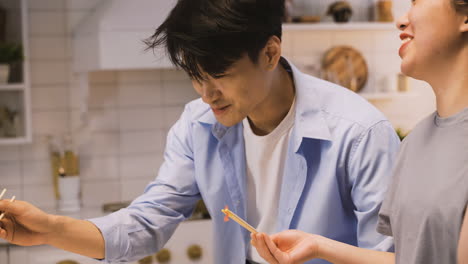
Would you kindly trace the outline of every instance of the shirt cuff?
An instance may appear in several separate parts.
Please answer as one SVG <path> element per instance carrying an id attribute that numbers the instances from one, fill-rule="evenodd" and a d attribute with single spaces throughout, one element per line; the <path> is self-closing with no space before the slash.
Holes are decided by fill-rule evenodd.
<path id="1" fill-rule="evenodd" d="M 122 255 L 125 251 L 122 244 L 122 241 L 125 241 L 122 236 L 122 232 L 123 230 L 119 224 L 117 220 L 120 218 L 119 215 L 121 211 L 118 211 L 109 215 L 101 217 L 88 219 L 86 220 L 92 223 L 98 228 L 102 235 L 104 239 L 105 245 L 105 259 L 98 259 L 99 261 L 111 263 L 118 262 L 118 260 Z"/>

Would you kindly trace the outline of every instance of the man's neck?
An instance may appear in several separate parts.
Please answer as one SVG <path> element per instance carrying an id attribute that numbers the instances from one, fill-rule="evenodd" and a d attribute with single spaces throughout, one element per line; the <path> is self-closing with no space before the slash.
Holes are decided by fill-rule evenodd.
<path id="1" fill-rule="evenodd" d="M 272 82 L 273 86 L 271 90 L 272 91 L 258 109 L 248 117 L 253 132 L 257 135 L 262 136 L 270 133 L 278 126 L 288 113 L 293 103 L 295 95 L 295 89 L 292 77 L 284 68 L 280 63 L 274 73 L 275 78 Z"/>

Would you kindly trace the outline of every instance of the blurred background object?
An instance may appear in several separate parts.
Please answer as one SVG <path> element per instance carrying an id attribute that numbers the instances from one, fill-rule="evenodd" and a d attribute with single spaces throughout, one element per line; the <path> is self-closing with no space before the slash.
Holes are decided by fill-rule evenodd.
<path id="1" fill-rule="evenodd" d="M 338 23 L 345 23 L 349 21 L 353 13 L 352 8 L 349 2 L 345 1 L 339 1 L 330 5 L 328 9 L 327 14 L 333 16 L 334 21 Z"/>
<path id="2" fill-rule="evenodd" d="M 401 141 L 403 141 L 403 139 L 410 133 L 408 132 L 404 132 L 402 128 L 398 128 L 395 130 L 397 134 Z"/>
<path id="3" fill-rule="evenodd" d="M 393 1 L 391 0 L 378 0 L 377 4 L 376 2 L 377 16 L 377 21 L 380 22 L 392 22 L 394 21 L 393 12 Z"/>
<path id="4" fill-rule="evenodd" d="M 368 67 L 365 59 L 359 51 L 349 46 L 337 46 L 328 50 L 324 55 L 322 61 L 322 78 L 347 88 L 355 92 L 359 92 L 366 84 L 368 77 Z"/>
<path id="5" fill-rule="evenodd" d="M 284 22 L 288 23 L 292 22 L 293 10 L 294 6 L 293 5 L 293 0 L 285 0 L 285 11 Z"/>
<path id="6" fill-rule="evenodd" d="M 80 167 L 79 158 L 77 152 L 77 147 L 70 133 L 62 136 L 48 136 L 52 179 L 54 190 L 54 194 L 57 201 L 57 209 L 64 212 L 75 212 L 79 211 L 81 207 L 81 203 L 80 199 L 81 193 L 80 189 L 81 185 L 79 174 L 80 174 Z"/>
<path id="7" fill-rule="evenodd" d="M 17 136 L 18 116 L 17 111 L 12 110 L 5 106 L 0 106 L 0 138 L 6 138 L 15 137 Z"/>
<path id="8" fill-rule="evenodd" d="M 12 83 L 19 82 L 21 78 L 20 74 L 17 72 L 22 69 L 17 65 L 20 65 L 23 59 L 23 49 L 21 44 L 16 43 L 4 42 L 0 42 L 0 84 Z"/>
<path id="9" fill-rule="evenodd" d="M 410 91 L 409 79 L 410 78 L 405 75 L 401 73 L 398 73 L 397 77 L 398 79 L 398 86 L 397 88 L 399 92 L 406 92 Z"/>
<path id="10" fill-rule="evenodd" d="M 0 42 L 4 42 L 5 41 L 6 33 L 6 9 L 1 6 L 0 7 Z"/>

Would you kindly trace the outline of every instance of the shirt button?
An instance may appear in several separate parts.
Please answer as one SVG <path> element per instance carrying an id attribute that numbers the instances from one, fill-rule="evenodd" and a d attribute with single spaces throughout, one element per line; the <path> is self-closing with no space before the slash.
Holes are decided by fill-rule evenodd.
<path id="1" fill-rule="evenodd" d="M 291 209 L 290 207 L 288 210 L 288 213 L 292 213 L 293 211 L 292 207 Z"/>

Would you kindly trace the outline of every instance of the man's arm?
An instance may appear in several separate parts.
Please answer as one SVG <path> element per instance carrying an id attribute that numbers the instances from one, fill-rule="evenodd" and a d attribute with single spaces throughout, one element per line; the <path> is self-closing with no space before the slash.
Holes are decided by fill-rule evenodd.
<path id="1" fill-rule="evenodd" d="M 468 205 L 465 211 L 465 215 L 460 234 L 460 238 L 458 246 L 458 264 L 468 264 Z"/>
<path id="2" fill-rule="evenodd" d="M 2 200 L 0 203 L 0 211 L 6 212 L 6 217 L 1 221 L 0 238 L 4 239 L 13 244 L 26 246 L 48 244 L 52 246 L 93 258 L 101 259 L 105 256 L 104 240 L 100 232 L 94 224 L 84 220 L 79 220 L 63 216 L 51 215 L 46 213 L 26 202 L 20 201 L 16 201 L 12 203 L 7 200 Z"/>
<path id="3" fill-rule="evenodd" d="M 400 141 L 391 125 L 388 121 L 380 121 L 365 131 L 363 131 L 358 139 L 354 142 L 352 151 L 351 151 L 347 169 L 351 185 L 351 196 L 357 221 L 357 239 L 359 247 L 377 250 L 386 251 L 393 250 L 393 239 L 380 234 L 376 231 L 378 220 L 378 214 L 388 188 L 390 187 L 392 176 Z"/>
<path id="4" fill-rule="evenodd" d="M 190 118 L 191 110 L 186 109 L 179 120 L 171 129 L 168 135 L 165 153 L 165 160 L 160 169 L 157 178 L 147 186 L 144 193 L 133 201 L 130 206 L 106 216 L 87 220 L 78 220 L 67 217 L 49 215 L 26 202 L 18 201 L 11 203 L 5 200 L 0 202 L 0 211 L 6 211 L 10 217 L 1 221 L 0 238 L 4 238 L 12 243 L 25 246 L 46 244 L 79 254 L 109 262 L 129 262 L 157 252 L 168 241 L 180 222 L 184 220 L 190 216 L 196 203 L 201 197 L 195 179 L 194 162 L 193 158 L 190 126 L 191 122 Z"/>

